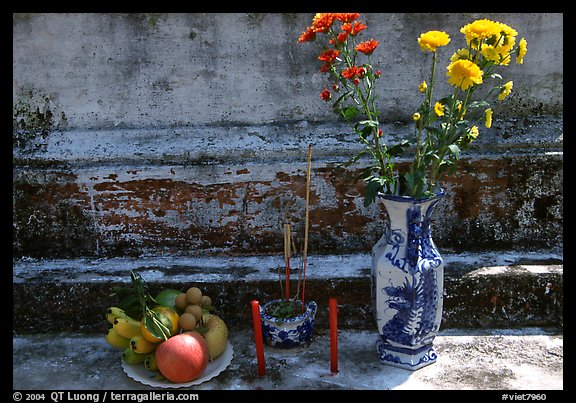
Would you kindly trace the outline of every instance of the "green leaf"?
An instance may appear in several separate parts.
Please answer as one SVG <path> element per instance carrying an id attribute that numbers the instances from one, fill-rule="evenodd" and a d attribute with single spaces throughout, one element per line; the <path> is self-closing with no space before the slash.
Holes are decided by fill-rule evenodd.
<path id="1" fill-rule="evenodd" d="M 456 144 L 452 144 L 448 146 L 448 148 L 450 152 L 457 160 L 460 159 L 460 149 Z"/>
<path id="2" fill-rule="evenodd" d="M 358 131 L 357 129 L 358 134 L 362 139 L 366 140 L 367 136 L 368 138 L 372 132 L 372 127 L 368 126 L 364 126 L 361 130 Z"/>
<path id="3" fill-rule="evenodd" d="M 343 167 L 347 167 L 353 164 L 359 160 L 359 158 L 367 152 L 367 150 L 362 150 L 352 158 L 343 164 L 342 165 Z"/>
<path id="4" fill-rule="evenodd" d="M 388 149 L 388 154 L 393 157 L 397 157 L 403 155 L 406 149 L 409 147 L 410 143 L 408 140 L 402 140 L 401 143 L 395 145 L 389 148 Z"/>
<path id="5" fill-rule="evenodd" d="M 354 106 L 348 106 L 348 107 L 342 110 L 342 114 L 345 119 L 348 120 L 352 120 L 358 116 L 359 112 L 357 108 Z"/>
<path id="6" fill-rule="evenodd" d="M 419 198 L 424 196 L 423 191 L 426 185 L 426 180 L 425 173 L 419 169 L 415 171 L 406 173 L 405 176 L 406 185 L 408 186 L 410 196 L 415 198 Z"/>
<path id="7" fill-rule="evenodd" d="M 468 131 L 468 127 L 469 123 L 468 121 L 463 119 L 464 120 L 457 121 L 455 125 L 458 129 Z"/>
<path id="8" fill-rule="evenodd" d="M 171 335 L 170 328 L 166 325 L 171 326 L 172 324 L 168 318 L 158 313 L 148 309 L 143 319 L 144 324 L 146 327 L 154 337 L 159 338 L 163 340 L 167 340 Z"/>
<path id="9" fill-rule="evenodd" d="M 491 105 L 487 102 L 482 100 L 483 101 L 475 101 L 471 102 L 468 104 L 468 108 L 472 109 L 475 108 L 483 108 L 488 107 Z"/>
<path id="10" fill-rule="evenodd" d="M 438 138 L 442 136 L 443 135 L 443 131 L 438 127 L 430 126 L 426 126 L 425 129 L 433 135 L 437 137 Z"/>
<path id="11" fill-rule="evenodd" d="M 337 106 L 337 105 L 347 97 L 351 95 L 353 93 L 349 92 L 344 92 L 343 94 L 338 97 L 336 101 L 334 101 L 333 106 L 335 110 Z"/>
<path id="12" fill-rule="evenodd" d="M 201 324 L 199 324 L 195 327 L 195 331 L 197 331 L 201 334 L 203 335 L 207 333 L 209 329 L 205 326 Z"/>
<path id="13" fill-rule="evenodd" d="M 374 120 L 363 120 L 358 122 L 359 124 L 368 126 L 373 127 L 377 127 L 379 124 L 379 122 Z"/>
<path id="14" fill-rule="evenodd" d="M 452 95 L 450 96 L 441 98 L 438 102 L 439 102 L 444 105 L 450 105 L 452 102 L 453 97 Z"/>
<path id="15" fill-rule="evenodd" d="M 382 189 L 384 184 L 380 178 L 375 177 L 371 176 L 367 181 L 365 196 L 364 202 L 364 206 L 367 207 L 375 201 L 378 194 Z"/>
<path id="16" fill-rule="evenodd" d="M 119 307 L 125 311 L 127 315 L 137 320 L 142 320 L 142 311 L 139 299 L 134 295 L 129 295 L 124 298 L 118 303 L 118 307 Z"/>

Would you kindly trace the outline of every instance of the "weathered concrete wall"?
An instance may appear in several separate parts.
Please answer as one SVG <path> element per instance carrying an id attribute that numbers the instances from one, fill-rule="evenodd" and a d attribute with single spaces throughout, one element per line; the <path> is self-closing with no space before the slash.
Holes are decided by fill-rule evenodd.
<path id="1" fill-rule="evenodd" d="M 326 77 L 319 72 L 318 49 L 311 44 L 297 44 L 298 35 L 312 22 L 312 14 L 103 14 L 15 14 L 13 23 L 14 73 L 14 101 L 21 104 L 24 118 L 27 107 L 38 106 L 43 113 L 50 111 L 53 127 L 72 129 L 175 127 L 187 125 L 215 125 L 237 123 L 257 125 L 290 121 L 335 121 L 330 109 L 319 105 L 318 96 Z M 454 40 L 445 48 L 445 58 L 465 44 L 458 29 L 477 18 L 489 18 L 507 23 L 527 39 L 529 52 L 523 65 L 511 64 L 506 71 L 514 80 L 514 93 L 506 111 L 514 116 L 563 112 L 563 14 L 533 13 L 487 14 L 429 14 L 391 13 L 387 14 L 366 14 L 362 19 L 369 27 L 366 35 L 380 39 L 381 44 L 373 56 L 373 64 L 382 68 L 384 85 L 380 86 L 379 101 L 386 121 L 410 118 L 419 101 L 417 86 L 427 73 L 426 55 L 420 51 L 416 40 L 421 33 L 431 29 L 445 29 Z"/>
<path id="2" fill-rule="evenodd" d="M 295 41 L 312 19 L 309 14 L 14 14 L 13 21 L 14 256 L 52 257 L 137 255 L 142 253 L 225 254 L 277 253 L 282 250 L 281 222 L 286 216 L 294 219 L 296 235 L 303 229 L 306 157 L 308 143 L 313 146 L 309 249 L 317 253 L 368 251 L 380 235 L 384 213 L 379 206 L 362 207 L 362 186 L 354 177 L 368 161 L 361 161 L 345 171 L 337 166 L 360 149 L 354 138 L 318 98 L 326 78 L 318 72 L 317 47 Z M 386 136 L 397 137 L 407 133 L 406 124 L 419 100 L 416 86 L 424 77 L 425 55 L 417 48 L 416 37 L 428 29 L 448 30 L 453 39 L 446 55 L 462 45 L 459 28 L 477 18 L 490 18 L 512 25 L 529 43 L 524 65 L 510 65 L 505 74 L 513 76 L 514 90 L 505 107 L 496 106 L 494 127 L 483 131 L 456 174 L 444 184 L 449 193 L 442 202 L 435 226 L 437 244 L 445 248 L 557 247 L 562 244 L 563 200 L 562 118 L 563 114 L 563 14 L 365 14 L 370 34 L 382 42 L 372 61 L 384 72 L 379 100 Z"/>

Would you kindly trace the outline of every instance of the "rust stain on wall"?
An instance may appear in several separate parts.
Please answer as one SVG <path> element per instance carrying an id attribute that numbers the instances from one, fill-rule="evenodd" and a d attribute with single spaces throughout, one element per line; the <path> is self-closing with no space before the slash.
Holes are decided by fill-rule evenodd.
<path id="1" fill-rule="evenodd" d="M 250 168 L 250 175 L 230 177 L 226 183 L 200 182 L 194 175 L 202 175 L 202 170 L 190 174 L 169 168 L 159 174 L 153 170 L 100 168 L 80 177 L 76 173 L 54 170 L 50 173 L 17 171 L 14 182 L 14 250 L 16 255 L 33 256 L 116 255 L 165 252 L 194 254 L 211 253 L 241 254 L 282 253 L 282 223 L 291 221 L 296 242 L 302 242 L 304 226 L 306 187 L 305 171 L 296 167 L 290 172 L 279 171 L 260 181 L 258 169 Z M 562 234 L 562 159 L 547 161 L 533 157 L 503 158 L 461 161 L 460 170 L 445 181 L 447 193 L 434 216 L 434 240 L 439 247 L 474 247 L 505 248 L 515 243 L 541 245 L 554 244 Z M 360 170 L 345 170 L 327 164 L 313 169 L 310 190 L 310 208 L 309 249 L 314 253 L 343 253 L 368 252 L 380 236 L 386 213 L 381 205 L 363 206 L 364 184 L 356 179 Z M 224 167 L 224 171 L 240 172 L 244 170 Z"/>

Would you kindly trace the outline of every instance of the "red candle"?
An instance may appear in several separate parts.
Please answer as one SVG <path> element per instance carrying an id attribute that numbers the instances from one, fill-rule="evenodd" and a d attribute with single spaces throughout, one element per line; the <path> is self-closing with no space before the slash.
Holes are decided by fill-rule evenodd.
<path id="1" fill-rule="evenodd" d="M 252 300 L 252 309 L 254 332 L 255 336 L 256 348 L 258 367 L 258 376 L 265 376 L 265 362 L 263 340 L 261 318 L 260 313 L 259 302 L 256 300 Z"/>
<path id="2" fill-rule="evenodd" d="M 330 298 L 329 301 L 330 330 L 330 343 L 331 365 L 331 373 L 338 373 L 338 350 L 337 327 L 337 302 L 336 298 Z"/>

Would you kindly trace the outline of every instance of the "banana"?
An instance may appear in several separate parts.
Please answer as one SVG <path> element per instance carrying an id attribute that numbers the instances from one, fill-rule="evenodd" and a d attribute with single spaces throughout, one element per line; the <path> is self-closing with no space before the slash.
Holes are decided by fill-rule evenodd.
<path id="1" fill-rule="evenodd" d="M 141 322 L 131 318 L 115 318 L 113 323 L 113 327 L 120 336 L 130 339 L 137 335 L 141 335 Z"/>
<path id="2" fill-rule="evenodd" d="M 229 334 L 227 326 L 221 318 L 212 314 L 203 315 L 204 326 L 209 330 L 202 334 L 207 343 L 209 352 L 209 359 L 212 361 L 223 353 L 226 348 Z"/>
<path id="3" fill-rule="evenodd" d="M 137 353 L 146 354 L 151 352 L 155 350 L 158 344 L 148 341 L 141 333 L 136 335 L 131 338 L 129 343 L 130 347 L 133 351 Z"/>
<path id="4" fill-rule="evenodd" d="M 159 372 L 156 361 L 156 357 L 155 356 L 156 352 L 155 350 L 153 351 L 147 355 L 144 361 L 144 366 L 149 370 L 153 372 Z"/>
<path id="5" fill-rule="evenodd" d="M 126 314 L 124 310 L 118 307 L 112 306 L 114 307 L 109 307 L 106 312 L 106 318 L 109 323 L 112 324 L 114 323 L 114 319 L 119 318 L 131 318 Z"/>
<path id="6" fill-rule="evenodd" d="M 123 350 L 130 347 L 130 339 L 123 337 L 118 334 L 114 328 L 110 328 L 107 333 L 105 337 L 106 341 L 112 346 Z"/>
<path id="7" fill-rule="evenodd" d="M 122 354 L 122 358 L 126 363 L 131 364 L 139 364 L 143 363 L 147 356 L 147 354 L 142 354 L 134 352 L 130 347 L 126 349 L 125 349 Z"/>

